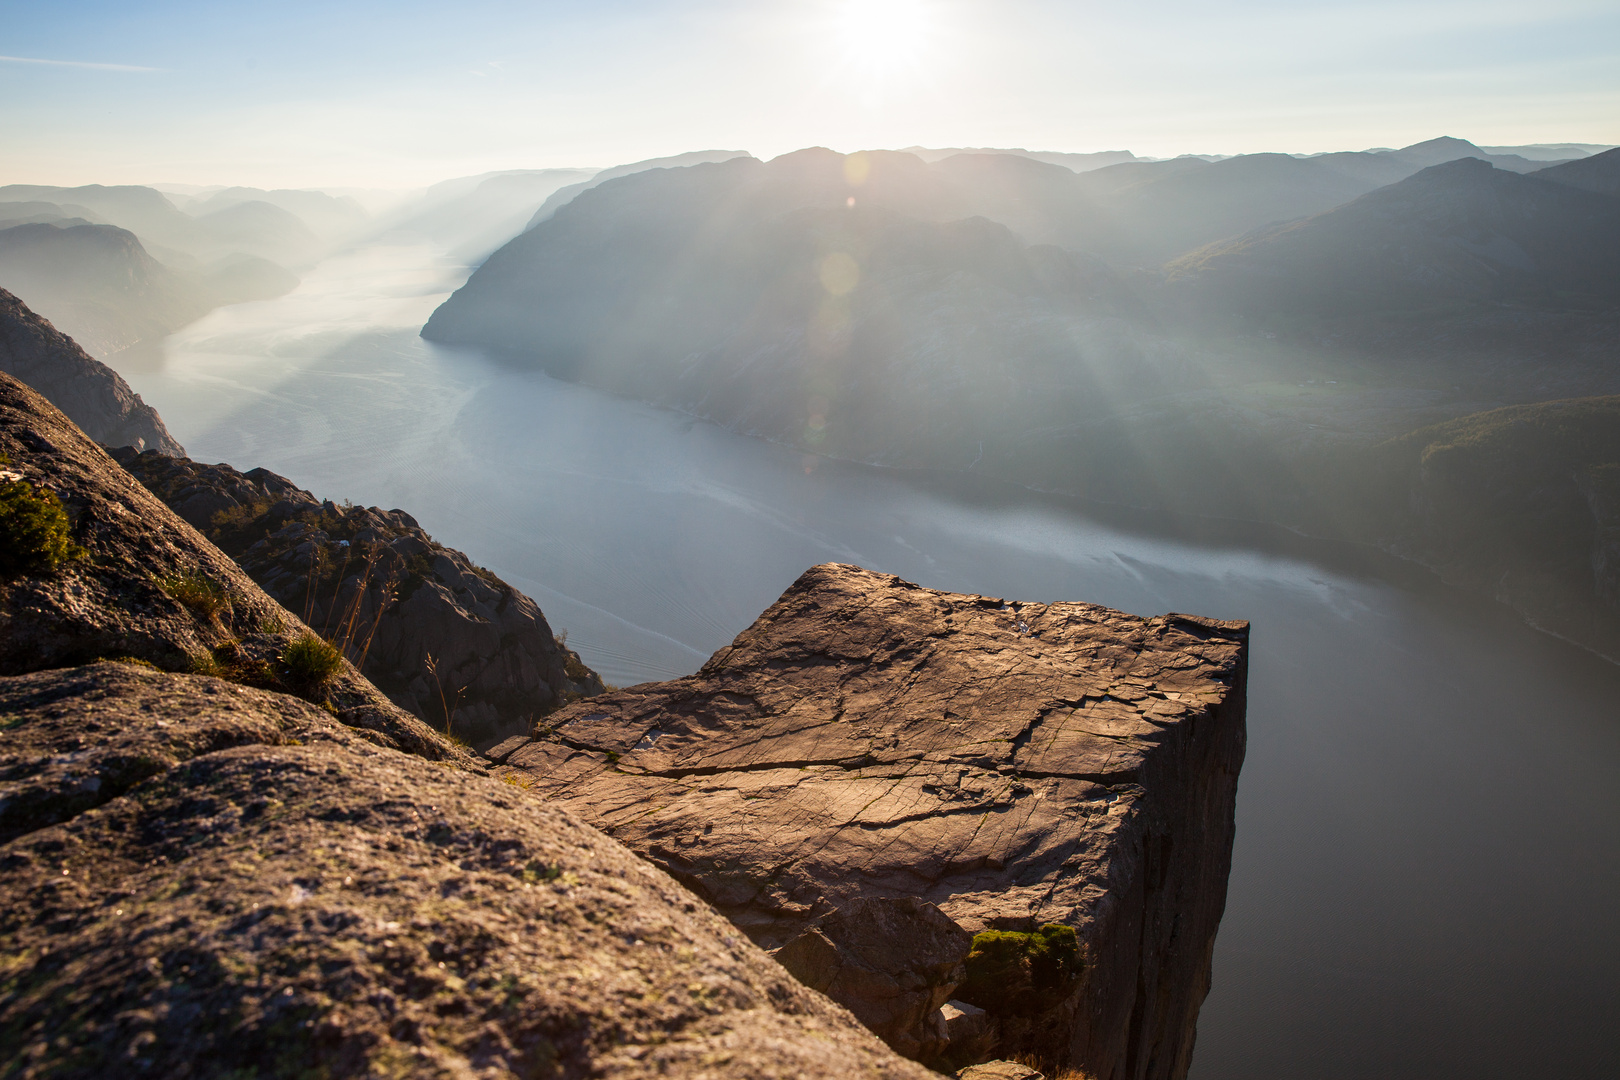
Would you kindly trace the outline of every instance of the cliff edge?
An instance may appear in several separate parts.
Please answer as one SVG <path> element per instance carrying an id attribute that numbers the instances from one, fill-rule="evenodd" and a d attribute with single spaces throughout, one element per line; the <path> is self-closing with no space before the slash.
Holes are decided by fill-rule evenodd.
<path id="1" fill-rule="evenodd" d="M 1086 603 L 1028 604 L 939 592 L 847 565 L 816 566 L 694 676 L 602 695 L 553 715 L 533 736 L 493 749 L 500 773 L 592 823 L 675 875 L 806 980 L 852 1009 L 902 1053 L 934 1062 L 1022 1053 L 1105 1080 L 1179 1078 L 1187 1073 L 1230 868 L 1237 780 L 1244 753 L 1247 625 L 1172 614 L 1148 620 Z"/>
<path id="2" fill-rule="evenodd" d="M 340 658 L 316 686 L 291 659 L 308 631 L 34 391 L 0 374 L 0 665 L 0 1039 L 7 1078 L 400 1076 L 450 1078 L 680 1075 L 725 1078 L 836 1076 L 874 1080 L 927 1080 L 927 1071 L 894 1055 L 844 1011 L 799 983 L 674 881 L 570 814 L 485 774 L 465 751 L 397 708 Z"/>

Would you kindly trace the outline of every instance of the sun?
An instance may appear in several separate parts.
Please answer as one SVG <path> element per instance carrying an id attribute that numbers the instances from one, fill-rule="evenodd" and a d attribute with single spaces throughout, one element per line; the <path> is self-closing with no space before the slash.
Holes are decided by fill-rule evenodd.
<path id="1" fill-rule="evenodd" d="M 918 71 L 926 58 L 935 29 L 934 14 L 927 0 L 849 0 L 839 9 L 836 26 L 844 62 L 852 71 L 870 81 L 885 82 Z"/>

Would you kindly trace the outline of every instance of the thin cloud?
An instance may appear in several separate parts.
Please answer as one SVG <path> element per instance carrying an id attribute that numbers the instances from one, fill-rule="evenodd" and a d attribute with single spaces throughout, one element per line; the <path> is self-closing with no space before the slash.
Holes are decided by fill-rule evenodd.
<path id="1" fill-rule="evenodd" d="M 107 63 L 20 57 L 0 55 L 0 62 L 34 64 L 102 70 L 145 73 L 162 71 L 163 69 L 141 66 Z"/>

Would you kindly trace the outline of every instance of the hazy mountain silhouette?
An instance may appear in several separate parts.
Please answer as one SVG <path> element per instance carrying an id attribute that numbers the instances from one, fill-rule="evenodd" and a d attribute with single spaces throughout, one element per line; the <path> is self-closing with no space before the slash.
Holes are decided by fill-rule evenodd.
<path id="1" fill-rule="evenodd" d="M 446 246 L 452 254 L 472 262 L 478 261 L 522 231 L 537 209 L 556 189 L 591 177 L 593 169 L 546 169 L 503 172 L 453 179 L 430 187 L 421 200 L 407 207 L 390 223 L 395 227 L 425 235 Z"/>
<path id="2" fill-rule="evenodd" d="M 1469 141 L 1450 137 L 1441 137 L 1395 150 L 1382 152 L 1380 156 L 1396 159 L 1417 169 L 1425 168 L 1464 158 L 1475 158 L 1489 162 L 1497 168 L 1515 172 L 1530 172 L 1545 167 L 1547 162 L 1543 160 L 1533 160 L 1514 154 L 1490 154 Z"/>
<path id="3" fill-rule="evenodd" d="M 845 156 L 815 148 L 763 163 L 751 158 L 622 176 L 583 194 L 495 254 L 433 316 L 422 333 L 433 340 L 481 344 L 522 356 L 556 375 L 681 406 L 739 429 L 809 441 L 850 456 L 917 463 L 932 455 L 960 453 L 963 435 L 1027 406 L 1042 410 L 1053 386 L 1084 387 L 1094 382 L 1081 343 L 1096 341 L 1099 358 L 1120 335 L 1094 327 L 1128 303 L 1111 273 L 1097 261 L 1050 246 L 1026 246 L 1005 226 L 977 217 L 946 222 L 906 216 L 900 208 L 939 214 L 957 198 L 957 190 L 912 155 L 883 152 L 863 156 L 855 185 Z"/>
<path id="4" fill-rule="evenodd" d="M 63 205 L 46 201 L 32 200 L 30 201 L 0 202 L 0 227 L 34 223 L 85 224 L 105 223 L 94 212 L 85 207 L 74 204 Z"/>
<path id="5" fill-rule="evenodd" d="M 150 187 L 90 185 L 70 188 L 29 185 L 0 186 L 0 202 L 49 202 L 64 208 L 71 206 L 88 210 L 94 216 L 86 220 L 114 225 L 137 235 L 146 251 L 162 260 L 189 269 L 191 258 L 206 264 L 239 252 L 281 263 L 301 264 L 315 258 L 325 247 L 298 215 L 264 200 L 227 201 L 195 218 L 179 209 L 163 194 Z"/>
<path id="6" fill-rule="evenodd" d="M 285 266 L 302 266 L 314 260 L 326 247 L 321 240 L 297 215 L 269 202 L 254 200 L 232 203 L 197 217 L 196 224 L 199 237 L 191 251 L 217 257 L 230 253 L 242 253 L 257 256 Z"/>
<path id="7" fill-rule="evenodd" d="M 1543 179 L 1597 193 L 1613 196 L 1620 196 L 1620 147 L 1585 158 L 1571 161 L 1539 170 L 1532 175 L 1536 178 Z"/>
<path id="8" fill-rule="evenodd" d="M 320 191 L 285 189 L 267 190 L 245 187 L 231 187 L 213 193 L 187 208 L 194 216 L 202 217 L 245 203 L 254 202 L 267 203 L 294 215 L 301 224 L 325 241 L 333 241 L 345 238 L 365 226 L 370 217 L 358 201 L 349 196 L 335 197 Z"/>
<path id="9" fill-rule="evenodd" d="M 1206 300 L 1253 317 L 1313 315 L 1362 316 L 1502 301 L 1562 306 L 1581 296 L 1606 303 L 1620 298 L 1620 201 L 1540 178 L 1502 171 L 1482 159 L 1464 158 L 1426 169 L 1406 180 L 1300 222 L 1264 229 L 1204 248 L 1170 264 L 1167 271 L 1175 284 L 1201 291 Z"/>
<path id="10" fill-rule="evenodd" d="M 95 355 L 105 357 L 144 340 L 161 337 L 223 303 L 281 295 L 297 281 L 274 264 L 246 255 L 236 255 L 193 273 L 178 272 L 151 258 L 134 234 L 111 225 L 90 224 L 66 226 L 38 222 L 0 229 L 0 284 Z"/>
<path id="11" fill-rule="evenodd" d="M 559 206 L 564 205 L 582 192 L 609 180 L 652 169 L 677 168 L 706 163 L 715 163 L 749 155 L 744 151 L 709 150 L 686 153 L 669 157 L 650 159 L 618 166 L 596 172 L 588 177 L 558 189 L 532 214 L 525 228 L 530 228 L 551 216 Z"/>
<path id="12" fill-rule="evenodd" d="M 1078 173 L 1138 160 L 1134 153 L 1122 150 L 1087 153 L 1068 153 L 1045 151 L 1031 151 L 1021 148 L 931 148 L 913 146 L 903 148 L 900 152 L 912 154 L 928 164 L 958 155 L 1007 155 L 1023 157 L 1049 164 L 1059 165 Z"/>

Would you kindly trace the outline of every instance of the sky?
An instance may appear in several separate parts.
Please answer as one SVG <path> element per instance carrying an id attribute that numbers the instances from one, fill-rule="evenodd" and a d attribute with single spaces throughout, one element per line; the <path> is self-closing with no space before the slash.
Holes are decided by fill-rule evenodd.
<path id="1" fill-rule="evenodd" d="M 914 145 L 1011 147 L 1078 152 L 1125 149 L 1147 156 L 1395 147 L 1445 134 L 1487 145 L 1557 142 L 1620 143 L 1620 4 L 1613 0 L 1411 0 L 1388 2 L 996 0 L 693 0 L 370 2 L 280 0 L 276 3 L 0 0 L 0 183 L 169 183 L 404 188 L 496 169 L 603 166 L 700 149 L 742 149 L 764 158 L 813 144 L 845 151 Z"/>

